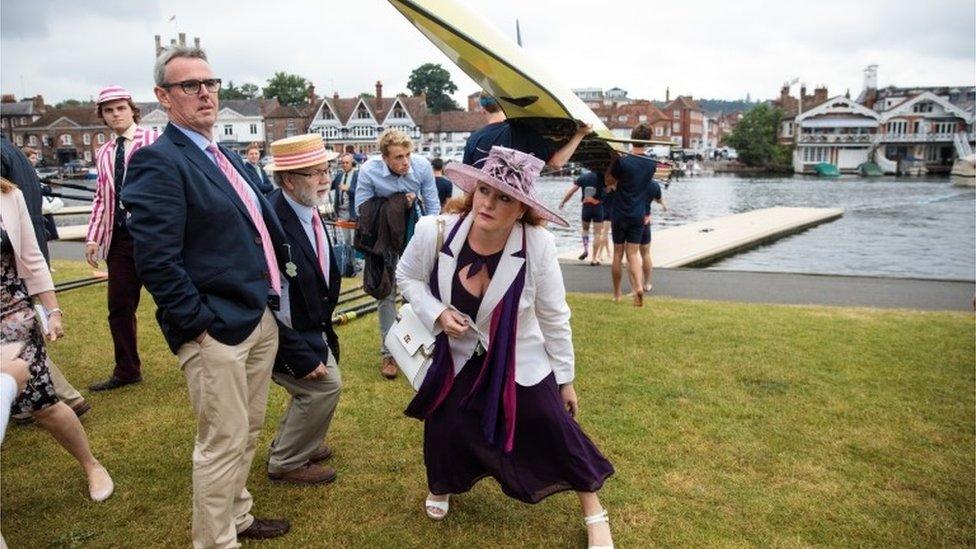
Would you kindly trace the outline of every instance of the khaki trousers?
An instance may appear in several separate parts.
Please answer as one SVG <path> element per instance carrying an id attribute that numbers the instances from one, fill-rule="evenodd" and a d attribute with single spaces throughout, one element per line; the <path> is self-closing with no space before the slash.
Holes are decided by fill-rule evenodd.
<path id="1" fill-rule="evenodd" d="M 316 380 L 297 379 L 285 373 L 273 372 L 273 378 L 275 382 L 285 388 L 292 397 L 287 407 L 269 451 L 268 466 L 268 473 L 279 474 L 293 470 L 303 465 L 320 446 L 327 433 L 339 399 L 341 388 L 341 376 L 334 357 L 330 351 L 326 365 L 327 374 L 325 378 Z"/>
<path id="2" fill-rule="evenodd" d="M 250 513 L 252 498 L 245 486 L 256 445 L 256 440 L 264 422 L 271 372 L 278 345 L 278 328 L 272 313 L 266 309 L 259 324 L 246 340 L 237 345 L 225 345 L 207 335 L 201 344 L 191 341 L 180 347 L 177 354 L 188 385 L 191 405 L 197 416 L 197 431 L 193 455 L 193 501 L 192 540 L 195 548 L 219 548 L 238 547 L 237 534 L 250 526 L 254 519 Z"/>
<path id="3" fill-rule="evenodd" d="M 49 359 L 47 362 L 55 392 L 60 400 L 72 408 L 81 403 L 84 399 L 80 393 L 68 382 L 63 374 L 55 364 Z"/>

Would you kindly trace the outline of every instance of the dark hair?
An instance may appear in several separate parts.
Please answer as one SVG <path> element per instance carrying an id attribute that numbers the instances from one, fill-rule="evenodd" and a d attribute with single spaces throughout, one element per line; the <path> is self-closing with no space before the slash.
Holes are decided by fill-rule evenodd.
<path id="1" fill-rule="evenodd" d="M 443 170 L 444 165 L 444 161 L 440 158 L 435 158 L 431 160 L 431 165 L 433 169 L 439 171 Z"/>
<path id="2" fill-rule="evenodd" d="M 650 140 L 652 136 L 651 128 L 647 125 L 642 123 L 635 127 L 631 132 L 631 139 Z"/>
<path id="3" fill-rule="evenodd" d="M 346 145 L 345 148 L 345 152 L 350 154 L 354 154 L 355 153 L 355 149 L 353 145 Z"/>
<path id="4" fill-rule="evenodd" d="M 472 210 L 473 204 L 473 194 L 466 192 L 459 196 L 448 199 L 443 208 L 443 213 L 466 214 Z M 526 204 L 522 203 L 526 208 L 521 221 L 527 225 L 532 226 L 543 226 L 547 221 L 542 217 L 533 209 Z"/>
<path id="5" fill-rule="evenodd" d="M 127 98 L 126 100 L 129 106 L 133 113 L 133 119 L 134 123 L 138 123 L 141 119 L 141 111 L 135 103 L 131 98 Z M 98 118 L 105 122 L 102 112 L 102 104 L 98 104 L 96 108 L 97 108 L 97 114 Z"/>
<path id="6" fill-rule="evenodd" d="M 245 154 L 251 150 L 257 150 L 260 154 L 260 148 L 259 144 L 255 143 L 250 143 L 245 150 Z"/>

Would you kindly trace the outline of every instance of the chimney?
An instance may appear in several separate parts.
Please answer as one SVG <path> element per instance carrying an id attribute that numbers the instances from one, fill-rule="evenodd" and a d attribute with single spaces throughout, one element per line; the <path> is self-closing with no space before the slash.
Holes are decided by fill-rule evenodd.
<path id="1" fill-rule="evenodd" d="M 375 85 L 375 102 L 376 110 L 378 111 L 382 109 L 382 83 L 378 80 Z"/>
<path id="2" fill-rule="evenodd" d="M 154 38 L 155 42 L 155 46 L 156 56 L 158 57 L 161 52 L 162 48 L 161 41 L 161 36 L 156 34 Z"/>
<path id="3" fill-rule="evenodd" d="M 14 95 L 12 94 L 3 94 L 1 99 L 0 97 L 0 102 L 5 103 L 15 103 L 16 99 Z"/>
<path id="4" fill-rule="evenodd" d="M 199 37 L 195 37 L 194 40 L 194 45 L 196 48 L 200 48 L 200 39 Z"/>
<path id="5" fill-rule="evenodd" d="M 814 100 L 818 103 L 822 103 L 826 101 L 828 97 L 828 91 L 826 85 L 821 85 L 814 90 Z M 849 89 L 847 97 L 849 98 Z"/>
<path id="6" fill-rule="evenodd" d="M 307 91 L 307 100 L 310 105 L 314 105 L 317 101 L 317 97 L 315 93 L 315 88 L 313 84 L 310 84 Z"/>
<path id="7" fill-rule="evenodd" d="M 179 33 L 179 43 L 182 47 L 186 45 L 186 34 L 184 33 Z"/>
<path id="8" fill-rule="evenodd" d="M 666 87 L 666 91 L 665 102 L 670 102 L 670 94 L 669 87 Z"/>
<path id="9" fill-rule="evenodd" d="M 333 97 L 334 100 L 338 100 L 340 96 L 339 95 L 337 90 L 334 90 Z"/>
<path id="10" fill-rule="evenodd" d="M 806 98 L 806 84 L 801 82 L 800 87 L 800 98 L 801 100 L 805 98 Z"/>
<path id="11" fill-rule="evenodd" d="M 780 98 L 780 105 L 785 108 L 787 100 L 789 97 L 789 85 L 785 84 L 781 87 Z"/>

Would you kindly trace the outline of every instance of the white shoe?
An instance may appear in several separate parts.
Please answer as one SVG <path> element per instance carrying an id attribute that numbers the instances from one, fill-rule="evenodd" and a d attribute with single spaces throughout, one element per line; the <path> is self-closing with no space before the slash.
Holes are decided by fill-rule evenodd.
<path id="1" fill-rule="evenodd" d="M 608 514 L 606 510 L 605 510 L 593 515 L 584 517 L 584 523 L 587 527 L 591 525 L 604 522 L 609 523 Z M 612 543 L 609 545 L 603 545 L 597 546 L 589 544 L 588 549 L 615 549 Z"/>
<path id="2" fill-rule="evenodd" d="M 433 494 L 429 494 L 425 502 L 425 511 L 428 517 L 432 520 L 439 521 L 445 518 L 449 510 L 449 502 L 450 494 L 448 494 L 448 499 L 444 501 L 438 501 L 430 499 Z"/>
<path id="3" fill-rule="evenodd" d="M 106 469 L 99 464 L 88 477 L 90 497 L 94 502 L 102 502 L 109 498 L 114 493 L 114 482 Z"/>

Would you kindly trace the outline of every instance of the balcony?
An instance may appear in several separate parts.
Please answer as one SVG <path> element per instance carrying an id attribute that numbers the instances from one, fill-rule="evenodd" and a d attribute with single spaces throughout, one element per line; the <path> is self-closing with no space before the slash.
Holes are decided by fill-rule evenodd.
<path id="1" fill-rule="evenodd" d="M 905 133 L 901 134 L 883 134 L 879 135 L 879 141 L 885 143 L 926 143 L 941 142 L 952 143 L 954 139 L 954 133 Z M 968 135 L 970 141 L 973 141 L 973 134 Z"/>
<path id="2" fill-rule="evenodd" d="M 237 134 L 219 134 L 218 137 L 218 142 L 237 142 L 238 138 Z"/>
<path id="3" fill-rule="evenodd" d="M 875 134 L 803 134 L 798 137 L 797 144 L 834 144 L 843 145 L 847 144 L 858 145 L 866 145 L 873 144 L 878 136 Z"/>

